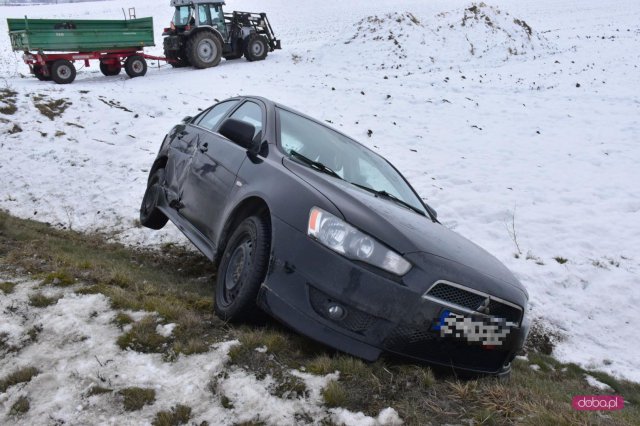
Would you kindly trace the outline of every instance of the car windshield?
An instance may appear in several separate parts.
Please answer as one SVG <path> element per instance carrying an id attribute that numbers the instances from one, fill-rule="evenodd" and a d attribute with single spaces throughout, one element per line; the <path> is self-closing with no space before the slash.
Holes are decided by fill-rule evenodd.
<path id="1" fill-rule="evenodd" d="M 180 6 L 176 8 L 174 19 L 174 26 L 185 26 L 189 24 L 189 20 L 192 15 L 192 8 L 189 6 Z"/>
<path id="2" fill-rule="evenodd" d="M 370 189 L 388 196 L 385 198 L 396 198 L 403 203 L 420 212 L 426 214 L 424 206 L 411 188 L 400 174 L 384 159 L 351 139 L 321 124 L 278 107 L 280 123 L 280 143 L 284 152 L 292 158 L 307 160 L 301 162 L 311 165 L 310 160 L 321 165 L 333 172 L 339 177 L 357 186 Z M 316 165 L 315 170 L 323 170 Z"/>

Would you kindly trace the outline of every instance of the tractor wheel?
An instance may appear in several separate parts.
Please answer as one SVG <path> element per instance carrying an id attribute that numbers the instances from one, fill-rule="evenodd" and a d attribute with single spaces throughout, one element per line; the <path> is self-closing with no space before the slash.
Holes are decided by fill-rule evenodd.
<path id="1" fill-rule="evenodd" d="M 216 315 L 225 321 L 248 321 L 258 319 L 261 315 L 256 303 L 258 292 L 267 272 L 270 253 L 270 237 L 269 224 L 266 218 L 261 216 L 251 216 L 243 221 L 235 230 L 229 239 L 221 259 L 217 274 L 217 281 L 215 291 L 214 308 Z"/>
<path id="2" fill-rule="evenodd" d="M 147 64 L 145 59 L 141 56 L 137 55 L 129 56 L 125 61 L 125 71 L 128 76 L 132 78 L 143 76 L 147 73 Z"/>
<path id="3" fill-rule="evenodd" d="M 121 71 L 122 67 L 120 63 L 108 64 L 101 61 L 100 60 L 99 68 L 100 66 L 100 71 L 106 76 L 113 76 L 118 75 Z"/>
<path id="4" fill-rule="evenodd" d="M 50 81 L 51 79 L 51 73 L 48 74 L 50 75 L 44 75 L 44 72 L 45 66 L 39 65 L 35 65 L 34 64 L 33 69 L 34 74 L 38 80 L 43 81 Z"/>
<path id="5" fill-rule="evenodd" d="M 62 59 L 54 62 L 51 67 L 51 77 L 53 81 L 59 84 L 68 84 L 74 81 L 76 74 L 76 70 L 74 66 L 71 62 L 67 60 Z"/>
<path id="6" fill-rule="evenodd" d="M 262 37 L 258 35 L 254 34 L 249 37 L 245 44 L 244 54 L 246 59 L 249 61 L 256 61 L 263 60 L 266 58 L 268 51 L 268 46 L 266 40 Z"/>
<path id="7" fill-rule="evenodd" d="M 222 47 L 220 42 L 214 34 L 207 32 L 199 32 L 194 35 L 187 41 L 185 50 L 189 61 L 194 67 L 202 69 L 217 66 L 221 59 Z"/>

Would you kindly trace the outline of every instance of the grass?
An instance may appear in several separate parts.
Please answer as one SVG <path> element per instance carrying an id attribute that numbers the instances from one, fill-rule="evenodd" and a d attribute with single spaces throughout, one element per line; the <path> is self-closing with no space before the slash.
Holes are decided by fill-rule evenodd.
<path id="1" fill-rule="evenodd" d="M 179 404 L 166 411 L 161 411 L 157 413 L 152 423 L 153 426 L 177 426 L 187 424 L 191 417 L 191 408 L 184 405 Z"/>
<path id="2" fill-rule="evenodd" d="M 112 389 L 104 387 L 97 385 L 92 386 L 87 393 L 87 396 L 101 395 L 103 394 L 112 393 L 113 391 Z"/>
<path id="3" fill-rule="evenodd" d="M 43 308 L 55 304 L 60 299 L 56 297 L 48 297 L 39 292 L 29 296 L 29 304 L 34 307 Z"/>
<path id="4" fill-rule="evenodd" d="M 20 383 L 25 383 L 31 381 L 32 378 L 39 374 L 39 370 L 33 367 L 25 367 L 15 371 L 4 378 L 0 379 L 0 393 L 6 392 L 9 387 L 16 385 Z"/>
<path id="5" fill-rule="evenodd" d="M 148 316 L 133 324 L 130 331 L 120 336 L 117 341 L 118 346 L 123 350 L 130 349 L 144 353 L 162 353 L 164 352 L 168 342 L 166 338 L 156 332 L 157 322 L 153 316 Z"/>
<path id="6" fill-rule="evenodd" d="M 55 117 L 61 116 L 68 107 L 72 105 L 72 103 L 64 99 L 51 99 L 44 95 L 39 94 L 32 97 L 35 107 L 39 110 L 41 114 L 47 117 L 51 120 L 54 120 Z"/>
<path id="7" fill-rule="evenodd" d="M 18 416 L 23 414 L 29 411 L 30 407 L 30 403 L 29 399 L 25 396 L 20 396 L 16 401 L 10 408 L 9 413 L 12 416 Z"/>
<path id="8" fill-rule="evenodd" d="M 155 401 L 155 390 L 147 388 L 134 387 L 131 387 L 120 390 L 119 393 L 123 399 L 123 406 L 126 411 L 136 411 L 141 409 L 145 405 L 152 405 Z"/>
<path id="9" fill-rule="evenodd" d="M 7 281 L 3 282 L 0 282 L 0 292 L 1 290 L 4 294 L 8 294 L 13 293 L 14 289 L 16 285 L 15 283 Z"/>
<path id="10" fill-rule="evenodd" d="M 16 104 L 16 100 L 17 92 L 7 88 L 2 88 L 0 91 L 0 113 L 7 115 L 13 115 L 17 110 Z"/>
<path id="11" fill-rule="evenodd" d="M 82 294 L 103 294 L 110 298 L 112 307 L 118 311 L 113 322 L 124 329 L 118 343 L 131 350 L 161 353 L 166 361 L 207 351 L 214 343 L 235 339 L 241 342 L 229 351 L 229 367 L 246 369 L 260 380 L 270 376 L 275 381 L 270 393 L 280 398 L 296 399 L 309 395 L 304 382 L 290 373 L 293 368 L 322 376 L 340 371 L 338 379 L 331 382 L 322 395 L 327 406 L 338 406 L 376 417 L 381 409 L 392 406 L 407 425 L 438 424 L 595 424 L 640 425 L 640 385 L 615 378 L 603 373 L 588 371 L 576 365 L 560 363 L 550 355 L 561 336 L 555 336 L 541 324 L 534 324 L 526 347 L 528 360 L 515 359 L 511 381 L 505 383 L 491 378 L 459 379 L 449 372 L 388 357 L 370 363 L 339 353 L 288 330 L 269 320 L 261 324 L 227 325 L 212 314 L 214 267 L 201 255 L 168 244 L 160 251 L 133 249 L 107 242 L 109 235 L 85 235 L 70 231 L 60 231 L 41 223 L 18 219 L 0 212 L 0 267 L 23 268 L 26 274 L 45 280 L 49 274 L 73 278 L 75 292 Z M 607 413 L 603 416 L 595 412 L 577 412 L 571 408 L 571 396 L 602 393 L 586 384 L 585 373 L 613 387 L 615 394 L 623 395 L 627 403 L 624 410 Z M 130 388 L 119 392 L 128 407 L 141 407 L 156 400 L 152 389 Z M 154 419 L 159 425 L 182 420 L 186 411 L 177 406 L 159 411 Z M 218 391 L 217 381 L 224 380 L 224 374 L 211 382 L 211 390 L 226 408 L 232 408 L 232 401 Z M 159 336 L 155 331 L 157 324 L 175 323 L 176 327 L 170 337 Z M 146 310 L 151 314 L 137 322 L 126 314 L 126 310 Z M 537 372 L 530 368 L 532 363 L 541 367 Z"/>

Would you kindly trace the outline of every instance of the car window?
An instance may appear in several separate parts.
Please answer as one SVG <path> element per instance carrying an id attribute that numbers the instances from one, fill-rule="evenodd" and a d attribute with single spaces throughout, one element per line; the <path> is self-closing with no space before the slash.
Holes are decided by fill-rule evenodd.
<path id="1" fill-rule="evenodd" d="M 412 206 L 417 210 L 424 212 L 424 208 L 420 200 L 400 174 L 385 160 L 356 142 L 325 125 L 277 107 L 280 124 L 280 146 L 287 155 L 291 155 L 292 150 L 314 161 L 319 162 L 332 170 L 341 178 L 351 183 L 378 191 L 385 191 Z"/>
<path id="2" fill-rule="evenodd" d="M 262 110 L 256 103 L 252 102 L 246 102 L 232 114 L 231 117 L 232 118 L 246 122 L 253 125 L 255 128 L 254 138 L 262 128 Z"/>
<path id="3" fill-rule="evenodd" d="M 230 101 L 226 101 L 216 105 L 203 115 L 196 124 L 199 126 L 209 130 L 214 130 L 221 119 L 232 107 L 236 105 L 238 101 L 234 100 Z"/>

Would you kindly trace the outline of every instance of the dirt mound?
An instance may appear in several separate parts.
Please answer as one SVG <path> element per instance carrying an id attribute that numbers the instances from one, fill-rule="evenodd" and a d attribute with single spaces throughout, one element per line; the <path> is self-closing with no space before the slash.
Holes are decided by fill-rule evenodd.
<path id="1" fill-rule="evenodd" d="M 473 61 L 487 64 L 504 62 L 514 57 L 529 56 L 538 56 L 556 51 L 555 47 L 524 20 L 481 2 L 472 4 L 466 8 L 440 13 L 430 18 L 420 17 L 410 12 L 392 13 L 365 17 L 355 24 L 356 31 L 343 42 L 342 46 L 332 46 L 347 58 L 358 57 L 367 68 L 373 67 L 379 69 L 396 69 L 405 68 L 412 63 L 417 64 L 420 69 L 426 67 L 450 65 Z"/>

